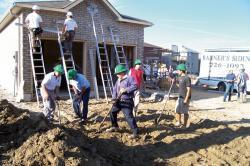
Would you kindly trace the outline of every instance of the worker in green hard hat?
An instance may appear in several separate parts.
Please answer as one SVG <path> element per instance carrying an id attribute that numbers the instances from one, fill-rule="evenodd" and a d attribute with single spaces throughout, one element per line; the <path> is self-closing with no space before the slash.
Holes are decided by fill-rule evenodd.
<path id="1" fill-rule="evenodd" d="M 117 115 L 121 110 L 125 116 L 125 118 L 130 127 L 132 131 L 132 135 L 128 137 L 132 139 L 136 138 L 138 133 L 138 129 L 135 118 L 134 119 L 133 112 L 134 103 L 133 99 L 134 97 L 134 93 L 137 89 L 137 86 L 135 81 L 133 77 L 127 75 L 127 69 L 124 65 L 120 64 L 115 67 L 115 74 L 117 75 L 118 79 L 113 89 L 112 95 L 113 105 L 112 109 L 110 113 L 110 116 L 112 127 L 106 130 L 108 132 L 114 132 L 118 130 L 119 130 L 118 124 L 117 121 Z"/>
<path id="2" fill-rule="evenodd" d="M 138 89 L 138 90 L 135 91 L 134 106 L 134 111 L 135 117 L 137 112 L 137 111 L 140 100 L 140 95 L 143 85 L 144 81 L 143 80 L 143 75 L 144 73 L 141 67 L 142 63 L 140 59 L 136 59 L 134 63 L 134 67 L 130 69 L 129 74 L 129 75 L 135 79 Z"/>
<path id="3" fill-rule="evenodd" d="M 190 77 L 187 76 L 186 71 L 186 65 L 184 64 L 179 64 L 177 67 L 179 77 L 177 78 L 177 82 L 179 89 L 179 96 L 176 102 L 175 113 L 176 111 L 176 122 L 177 120 L 176 126 L 179 127 L 185 128 L 187 127 L 187 123 L 189 116 L 188 111 L 189 113 L 189 104 L 191 97 L 191 81 Z M 183 125 L 181 122 L 181 114 L 184 114 L 184 120 Z"/>
<path id="4" fill-rule="evenodd" d="M 90 84 L 86 77 L 82 74 L 78 73 L 76 70 L 72 69 L 70 69 L 67 74 L 69 81 L 70 85 L 72 85 L 74 93 L 73 102 L 73 108 L 76 115 L 80 120 L 81 123 L 85 123 L 87 120 L 88 109 L 88 105 L 90 94 Z M 82 101 L 83 105 L 82 110 L 80 110 L 80 105 Z"/>
<path id="5" fill-rule="evenodd" d="M 59 90 L 61 83 L 61 75 L 64 74 L 64 70 L 62 65 L 61 64 L 54 66 L 54 71 L 45 75 L 45 77 L 42 82 L 41 85 L 41 93 L 44 103 L 44 108 L 43 112 L 45 116 L 49 121 L 53 120 L 53 113 L 56 107 L 55 100 L 59 98 Z"/>

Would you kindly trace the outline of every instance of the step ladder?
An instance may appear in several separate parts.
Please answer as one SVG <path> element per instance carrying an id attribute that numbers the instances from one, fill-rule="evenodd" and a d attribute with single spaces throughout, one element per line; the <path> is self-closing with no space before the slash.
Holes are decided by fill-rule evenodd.
<path id="1" fill-rule="evenodd" d="M 114 28 L 114 27 L 109 26 L 108 28 L 111 36 L 112 42 L 113 43 L 116 55 L 116 59 L 118 64 L 122 64 L 126 66 L 128 70 L 128 65 L 127 60 L 124 49 L 123 45 L 119 44 L 120 39 L 119 41 L 120 34 L 119 36 L 119 30 Z"/>
<path id="2" fill-rule="evenodd" d="M 67 75 L 67 71 L 71 69 L 75 69 L 75 65 L 72 52 L 67 52 L 65 53 L 63 49 L 61 36 L 61 32 L 58 24 L 57 22 L 57 29 L 58 41 L 61 57 L 64 70 L 65 74 L 66 82 L 67 82 L 67 86 L 70 98 L 72 101 L 72 96 L 70 88 L 69 80 Z"/>
<path id="3" fill-rule="evenodd" d="M 32 41 L 30 33 L 28 36 L 29 36 L 30 54 L 32 69 L 34 82 L 35 88 L 35 92 L 38 105 L 38 107 L 42 107 L 44 104 L 43 105 L 43 100 L 41 94 L 41 85 L 42 81 L 44 78 L 46 74 L 45 69 L 43 54 L 42 46 L 41 44 L 41 40 L 37 38 L 36 39 L 36 45 L 33 49 L 32 45 Z"/>
<path id="4" fill-rule="evenodd" d="M 99 68 L 101 76 L 104 93 L 106 101 L 108 101 L 107 90 L 109 90 L 111 95 L 112 95 L 113 85 L 111 72 L 109 62 L 110 64 L 109 60 L 106 43 L 105 41 L 105 37 L 102 25 L 101 26 L 101 39 L 99 43 L 99 40 L 98 35 L 97 35 L 95 23 L 94 16 L 97 12 L 98 11 L 96 7 L 90 6 L 87 9 L 91 17 L 92 22 L 92 26 L 94 34 L 96 47 L 97 56 Z"/>

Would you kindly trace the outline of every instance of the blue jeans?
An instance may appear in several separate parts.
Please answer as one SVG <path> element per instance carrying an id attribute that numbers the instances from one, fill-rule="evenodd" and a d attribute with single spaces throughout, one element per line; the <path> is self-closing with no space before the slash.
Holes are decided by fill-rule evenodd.
<path id="1" fill-rule="evenodd" d="M 227 95 L 228 97 L 228 101 L 231 101 L 231 96 L 233 92 L 234 86 L 234 84 L 232 83 L 227 83 L 226 88 L 226 90 L 224 94 L 224 98 L 223 101 L 226 101 Z"/>
<path id="2" fill-rule="evenodd" d="M 121 111 L 122 111 L 128 124 L 133 132 L 133 133 L 137 133 L 138 131 L 136 121 L 133 114 L 133 100 L 129 101 L 132 103 L 127 102 L 129 103 L 124 103 L 120 101 L 116 104 L 114 104 L 110 113 L 110 117 L 111 121 L 113 127 L 118 127 L 117 118 L 117 114 Z"/>
<path id="3" fill-rule="evenodd" d="M 85 120 L 87 119 L 88 109 L 88 105 L 90 93 L 90 88 L 87 88 L 84 94 L 81 94 L 81 97 L 79 98 L 74 97 L 73 100 L 73 106 L 75 114 L 80 117 L 80 118 Z M 82 110 L 80 110 L 80 106 L 81 102 L 83 102 L 83 106 Z"/>
<path id="4" fill-rule="evenodd" d="M 56 106 L 55 101 L 55 95 L 54 91 L 48 90 L 47 89 L 48 95 L 48 100 L 44 101 L 44 108 L 43 113 L 45 117 L 49 120 L 52 120 L 53 118 L 53 114 L 55 110 Z"/>

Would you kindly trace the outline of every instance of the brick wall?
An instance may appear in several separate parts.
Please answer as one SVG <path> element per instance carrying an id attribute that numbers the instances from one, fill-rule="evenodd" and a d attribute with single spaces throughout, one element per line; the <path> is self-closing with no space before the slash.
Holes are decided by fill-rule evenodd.
<path id="1" fill-rule="evenodd" d="M 80 40 L 86 42 L 87 49 L 95 49 L 95 43 L 93 31 L 92 26 L 91 18 L 87 10 L 87 5 L 93 2 L 97 5 L 98 9 L 98 14 L 94 17 L 97 33 L 100 37 L 101 31 L 101 24 L 103 25 L 104 33 L 108 36 L 110 35 L 108 30 L 108 26 L 113 26 L 119 29 L 120 33 L 120 38 L 121 44 L 128 45 L 135 45 L 137 49 L 136 56 L 139 58 L 143 58 L 144 29 L 143 25 L 139 25 L 130 23 L 124 23 L 116 21 L 117 17 L 108 9 L 104 3 L 97 0 L 86 0 L 73 8 L 69 11 L 73 12 L 74 18 L 78 24 L 78 29 L 76 33 L 75 39 Z M 29 51 L 28 36 L 28 30 L 23 28 L 23 34 L 22 38 L 23 42 L 23 58 L 24 70 L 23 77 L 25 81 L 24 90 L 24 94 L 32 94 L 33 88 L 32 70 L 31 68 Z M 56 29 L 56 20 L 65 20 L 65 13 L 56 12 L 48 11 L 41 11 L 40 14 L 43 19 L 43 27 L 47 27 L 52 29 Z M 57 38 L 56 34 L 44 32 L 43 37 L 46 38 Z M 92 82 L 91 67 L 87 66 L 86 74 L 89 80 Z M 23 12 L 24 19 L 32 11 L 28 9 Z M 87 62 L 83 62 L 87 65 L 90 64 L 88 57 Z M 111 39 L 109 36 L 106 40 L 111 43 Z M 101 38 L 98 39 L 101 41 Z"/>

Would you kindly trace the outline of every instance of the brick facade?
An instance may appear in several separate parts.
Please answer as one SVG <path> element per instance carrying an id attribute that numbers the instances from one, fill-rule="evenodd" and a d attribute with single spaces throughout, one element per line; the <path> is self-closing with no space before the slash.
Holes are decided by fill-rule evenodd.
<path id="1" fill-rule="evenodd" d="M 91 49 L 95 49 L 95 42 L 93 32 L 91 19 L 90 15 L 87 11 L 87 5 L 93 2 L 97 5 L 98 9 L 98 13 L 95 17 L 95 23 L 98 34 L 101 34 L 101 24 L 103 25 L 104 33 L 109 36 L 108 26 L 113 26 L 119 29 L 120 33 L 120 40 L 123 45 L 131 45 L 136 46 L 136 56 L 139 58 L 143 58 L 144 31 L 144 27 L 143 25 L 128 23 L 117 22 L 117 18 L 107 6 L 104 3 L 97 0 L 86 0 L 76 6 L 70 10 L 74 14 L 74 18 L 78 24 L 78 29 L 76 33 L 75 40 L 79 40 L 85 42 L 87 50 Z M 23 79 L 25 80 L 24 89 L 24 94 L 27 96 L 31 96 L 33 89 L 33 82 L 32 71 L 31 67 L 29 50 L 28 35 L 28 31 L 26 28 L 22 28 L 23 32 L 21 36 L 21 55 L 23 58 Z M 65 13 L 50 11 L 41 11 L 40 14 L 43 19 L 43 27 L 51 28 L 52 29 L 56 29 L 56 21 L 65 19 Z M 45 32 L 43 35 L 43 38 L 50 38 L 57 39 L 57 35 L 52 33 Z M 90 81 L 92 79 L 90 67 L 87 67 L 86 74 Z M 22 15 L 24 19 L 32 11 L 29 9 L 23 11 Z M 111 43 L 111 37 L 107 38 L 107 43 Z M 88 57 L 87 60 L 84 64 L 90 64 Z"/>

